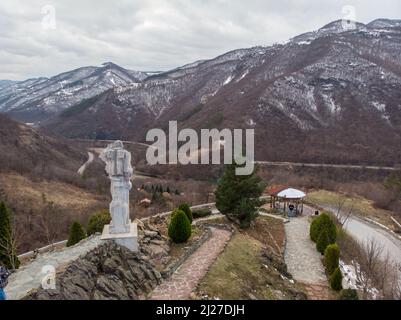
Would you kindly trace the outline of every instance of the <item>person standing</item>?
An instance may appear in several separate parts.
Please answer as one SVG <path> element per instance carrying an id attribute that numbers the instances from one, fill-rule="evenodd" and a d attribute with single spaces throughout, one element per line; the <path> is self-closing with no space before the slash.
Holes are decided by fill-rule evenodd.
<path id="1" fill-rule="evenodd" d="M 10 272 L 2 265 L 0 263 L 0 300 L 6 300 L 6 295 L 4 289 L 8 283 L 8 277 L 10 276 Z"/>

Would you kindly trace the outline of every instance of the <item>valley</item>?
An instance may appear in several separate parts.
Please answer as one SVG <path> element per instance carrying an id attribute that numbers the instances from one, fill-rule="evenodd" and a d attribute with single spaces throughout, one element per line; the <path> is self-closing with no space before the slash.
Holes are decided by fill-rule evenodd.
<path id="1" fill-rule="evenodd" d="M 21 257 L 22 265 L 12 264 L 10 295 L 13 299 L 158 299 L 315 300 L 348 299 L 347 293 L 363 299 L 399 299 L 401 292 L 399 268 L 401 259 L 401 20 L 378 19 L 367 23 L 356 23 L 355 28 L 345 29 L 341 19 L 280 43 L 232 50 L 213 58 L 200 60 L 165 71 L 146 72 L 127 69 L 112 62 L 79 67 L 50 77 L 40 76 L 20 81 L 0 79 L 0 208 L 10 249 L 3 244 L 0 258 Z M 201 158 L 203 152 L 217 150 L 222 157 L 231 141 L 245 147 L 244 139 L 222 138 L 221 130 L 254 129 L 255 170 L 244 176 L 233 174 L 239 164 L 183 164 L 178 161 L 151 164 L 147 152 L 156 149 L 146 137 L 150 129 L 160 129 L 164 134 L 165 155 L 188 142 L 176 137 L 186 127 L 196 136 L 203 129 L 219 129 L 217 146 L 194 148 L 194 156 Z M 39 270 L 53 261 L 59 287 L 49 290 L 39 286 Z M 117 220 L 128 234 L 110 231 Z M 123 244 L 129 239 L 140 245 L 135 250 Z M 293 196 L 277 196 L 286 189 L 299 195 Z M 110 158 L 102 161 L 100 154 L 107 148 Z M 172 121 L 179 125 L 173 129 L 169 132 Z M 171 145 L 169 137 L 177 138 Z"/>

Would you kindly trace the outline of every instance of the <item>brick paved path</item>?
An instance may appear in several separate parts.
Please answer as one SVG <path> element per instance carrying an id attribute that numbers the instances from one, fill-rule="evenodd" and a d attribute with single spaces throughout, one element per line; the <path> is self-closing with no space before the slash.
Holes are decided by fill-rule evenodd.
<path id="1" fill-rule="evenodd" d="M 327 284 L 320 284 L 322 285 L 314 284 L 308 284 L 304 286 L 306 290 L 307 295 L 309 300 L 329 300 L 333 298 L 330 295 L 329 289 Z"/>
<path id="2" fill-rule="evenodd" d="M 222 251 L 229 240 L 232 232 L 223 229 L 211 228 L 212 236 L 204 244 L 189 257 L 171 277 L 160 285 L 154 290 L 150 299 L 153 300 L 184 300 L 189 298 L 191 293 L 196 287 L 200 281 L 205 275 L 210 267 Z"/>

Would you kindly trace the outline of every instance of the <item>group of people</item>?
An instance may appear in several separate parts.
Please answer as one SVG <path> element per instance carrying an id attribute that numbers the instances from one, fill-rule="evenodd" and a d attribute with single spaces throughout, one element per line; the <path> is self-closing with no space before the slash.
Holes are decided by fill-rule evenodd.
<path id="1" fill-rule="evenodd" d="M 0 300 L 6 300 L 6 295 L 4 289 L 6 286 L 8 282 L 8 277 L 10 276 L 10 272 L 8 271 L 6 267 L 4 267 L 0 262 Z"/>

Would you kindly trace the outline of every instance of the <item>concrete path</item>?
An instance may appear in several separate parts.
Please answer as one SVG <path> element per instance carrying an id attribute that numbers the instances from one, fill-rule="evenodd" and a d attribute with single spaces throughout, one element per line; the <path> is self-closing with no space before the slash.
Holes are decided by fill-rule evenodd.
<path id="1" fill-rule="evenodd" d="M 71 247 L 65 248 L 62 250 L 44 253 L 39 255 L 35 260 L 28 264 L 20 267 L 17 271 L 10 276 L 8 284 L 5 289 L 7 298 L 11 300 L 17 300 L 22 298 L 27 295 L 28 292 L 41 286 L 42 280 L 46 276 L 43 272 L 43 267 L 48 266 L 54 267 L 57 273 L 63 266 L 67 265 L 81 256 L 94 249 L 101 243 L 100 236 L 93 236 Z"/>
<path id="2" fill-rule="evenodd" d="M 285 224 L 285 228 L 287 240 L 285 254 L 285 261 L 289 271 L 297 281 L 309 284 L 318 284 L 327 283 L 327 280 L 321 260 L 321 254 L 316 250 L 315 243 L 310 240 L 309 233 L 309 222 L 307 216 L 301 216 L 303 217 L 291 218 L 289 223 Z"/>
<path id="3" fill-rule="evenodd" d="M 208 270 L 218 256 L 223 250 L 230 239 L 231 233 L 230 231 L 216 228 L 211 228 L 212 234 L 211 238 L 206 241 L 203 245 L 190 256 L 170 278 L 157 287 L 153 292 L 150 298 L 152 300 L 184 300 L 189 299 L 191 294 L 201 280 L 206 274 Z"/>

